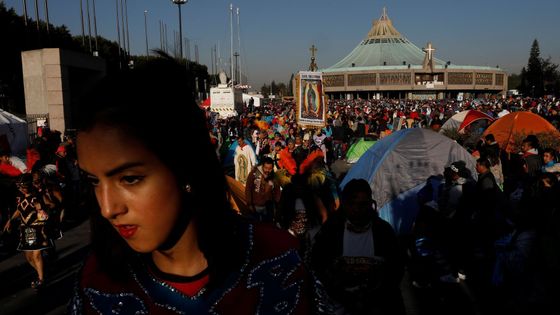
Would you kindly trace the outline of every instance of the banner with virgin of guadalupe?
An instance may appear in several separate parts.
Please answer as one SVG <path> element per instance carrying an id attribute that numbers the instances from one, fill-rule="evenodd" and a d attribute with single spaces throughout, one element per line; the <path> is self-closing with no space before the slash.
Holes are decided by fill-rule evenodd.
<path id="1" fill-rule="evenodd" d="M 311 127 L 324 127 L 326 124 L 326 106 L 323 93 L 322 76 L 322 72 L 305 72 L 301 71 L 298 75 L 296 82 L 297 100 L 297 121 L 299 125 Z"/>

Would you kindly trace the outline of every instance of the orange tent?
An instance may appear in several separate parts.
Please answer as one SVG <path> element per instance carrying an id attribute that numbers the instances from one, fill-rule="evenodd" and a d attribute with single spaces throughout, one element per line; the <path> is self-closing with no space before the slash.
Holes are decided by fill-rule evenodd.
<path id="1" fill-rule="evenodd" d="M 549 122 L 540 116 L 531 112 L 512 112 L 497 120 L 487 128 L 483 134 L 483 137 L 489 134 L 493 134 L 496 140 L 503 149 L 507 152 L 511 152 L 514 142 L 514 136 L 517 134 L 523 134 L 525 135 L 551 132 L 556 134 L 560 139 L 560 132 Z"/>

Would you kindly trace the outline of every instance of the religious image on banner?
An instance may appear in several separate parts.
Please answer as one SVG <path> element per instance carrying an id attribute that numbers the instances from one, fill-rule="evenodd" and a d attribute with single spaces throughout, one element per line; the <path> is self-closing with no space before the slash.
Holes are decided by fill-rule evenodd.
<path id="1" fill-rule="evenodd" d="M 319 72 L 300 72 L 299 88 L 298 95 L 298 123 L 302 125 L 317 126 L 325 126 L 325 107 L 323 95 L 322 78 L 322 74 Z"/>

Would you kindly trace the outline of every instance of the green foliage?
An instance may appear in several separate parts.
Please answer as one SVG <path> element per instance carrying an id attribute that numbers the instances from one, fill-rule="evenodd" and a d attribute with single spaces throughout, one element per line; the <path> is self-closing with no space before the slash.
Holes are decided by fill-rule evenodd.
<path id="1" fill-rule="evenodd" d="M 285 83 L 280 83 L 278 84 L 274 81 L 272 81 L 270 85 L 264 84 L 261 88 L 261 93 L 266 99 L 271 94 L 276 95 L 274 96 L 280 97 L 289 95 L 289 93 L 291 93 Z"/>
<path id="2" fill-rule="evenodd" d="M 293 84 L 295 75 L 292 72 L 288 85 L 287 90 L 288 96 L 294 96 L 294 90 L 293 92 L 294 87 Z"/>
<path id="3" fill-rule="evenodd" d="M 521 81 L 522 79 L 520 74 L 510 74 L 508 78 L 508 90 L 514 89 L 518 89 L 521 83 Z"/>
<path id="4" fill-rule="evenodd" d="M 547 132 L 539 133 L 535 134 L 539 141 L 540 147 L 541 149 L 548 148 L 552 148 L 558 150 L 560 149 L 560 133 L 551 131 Z M 513 135 L 511 145 L 512 145 L 511 152 L 522 152 L 521 147 L 523 140 L 529 135 L 525 133 L 517 133 Z"/>
<path id="5" fill-rule="evenodd" d="M 58 47 L 68 49 L 77 49 L 66 26 L 54 26 L 49 24 L 49 31 L 47 34 L 47 24 L 40 20 L 38 28 L 36 21 L 28 18 L 26 27 L 25 20 L 22 16 L 17 15 L 13 8 L 7 9 L 4 2 L 0 1 L 0 37 L 5 44 L 0 51 L 0 107 L 11 112 L 21 114 L 25 113 L 21 57 L 22 51 L 53 47 Z"/>
<path id="6" fill-rule="evenodd" d="M 272 90 L 271 89 L 271 85 L 267 85 L 266 83 L 264 84 L 263 84 L 260 90 L 261 94 L 266 98 L 267 98 L 272 94 L 274 94 Z"/>
<path id="7" fill-rule="evenodd" d="M 26 27 L 24 18 L 16 14 L 13 8 L 7 9 L 3 1 L 0 1 L 0 36 L 5 44 L 0 51 L 0 108 L 19 114 L 25 113 L 25 109 L 21 57 L 22 51 L 46 48 L 59 48 L 91 54 L 91 50 L 95 50 L 95 38 L 91 40 L 92 45 L 90 51 L 89 38 L 80 36 L 72 37 L 65 25 L 57 26 L 49 25 L 49 32 L 47 32 L 47 26 L 45 22 L 39 20 L 39 28 L 34 20 L 28 19 Z M 146 57 L 127 56 L 122 48 L 115 42 L 98 36 L 97 41 L 98 56 L 106 60 L 108 73 L 127 70 L 130 62 L 135 65 L 141 65 Z M 198 86 L 203 89 L 205 81 L 210 84 L 207 67 L 193 62 L 189 62 L 189 68 L 193 76 L 192 81 L 193 88 L 196 84 L 194 78 L 198 78 Z M 203 92 L 202 97 L 207 97 Z"/>
<path id="8" fill-rule="evenodd" d="M 537 40 L 535 39 L 532 45 L 527 66 L 523 68 L 520 75 L 520 79 L 517 87 L 524 95 L 534 97 L 540 97 L 544 95 L 556 95 L 560 94 L 560 73 L 558 70 L 558 65 L 552 63 L 550 57 L 546 59 L 541 58 L 539 45 Z M 510 82 L 511 86 L 515 86 L 513 82 Z"/>
<path id="9" fill-rule="evenodd" d="M 560 93 L 560 72 L 558 69 L 558 65 L 552 63 L 550 57 L 542 61 L 543 73 L 543 77 L 544 93 L 547 95 L 556 95 Z"/>
<path id="10" fill-rule="evenodd" d="M 527 90 L 527 85 L 528 87 L 527 80 L 527 72 L 525 67 L 523 67 L 520 74 L 519 85 L 518 83 L 517 89 L 522 92 L 520 93 L 525 93 Z"/>
<path id="11" fill-rule="evenodd" d="M 125 52 L 121 47 L 119 50 L 119 46 L 117 42 L 106 39 L 98 35 L 97 40 L 97 49 L 99 57 L 105 59 L 107 66 L 107 72 L 112 73 L 118 71 L 124 67 L 128 64 L 127 59 L 129 59 L 125 56 Z M 84 39 L 81 35 L 73 37 L 74 44 L 80 48 L 77 50 L 90 54 L 89 40 L 87 36 Z M 96 39 L 92 38 L 92 50 L 96 50 L 95 44 L 95 40 Z M 85 45 L 81 44 L 84 43 Z"/>
<path id="12" fill-rule="evenodd" d="M 190 90 L 194 92 L 198 90 L 199 94 L 194 95 L 195 99 L 203 100 L 208 97 L 209 86 L 211 83 L 211 78 L 208 72 L 207 66 L 197 63 L 193 61 L 188 61 L 188 66 L 186 65 L 187 59 L 180 59 L 179 63 L 188 68 L 188 82 Z M 147 57 L 143 55 L 138 56 L 133 56 L 129 57 L 134 61 L 134 67 L 138 68 L 142 67 L 146 64 L 148 60 L 155 58 L 154 56 Z M 156 50 L 152 52 L 156 55 L 167 56 L 167 54 L 160 50 Z"/>
<path id="13" fill-rule="evenodd" d="M 535 39 L 532 45 L 528 62 L 527 69 L 527 80 L 528 86 L 526 87 L 530 90 L 525 91 L 525 94 L 533 96 L 541 96 L 544 94 L 543 81 L 543 70 L 538 41 Z"/>

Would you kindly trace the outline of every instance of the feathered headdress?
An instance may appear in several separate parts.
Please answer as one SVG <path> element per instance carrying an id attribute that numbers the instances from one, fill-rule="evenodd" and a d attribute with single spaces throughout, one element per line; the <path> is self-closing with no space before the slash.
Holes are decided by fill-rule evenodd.
<path id="1" fill-rule="evenodd" d="M 289 172 L 287 170 L 283 169 L 278 169 L 274 174 L 276 180 L 282 188 L 288 184 L 291 183 L 291 176 Z"/>
<path id="2" fill-rule="evenodd" d="M 307 172 L 314 164 L 318 159 L 324 160 L 324 155 L 322 151 L 320 150 L 316 150 L 312 152 L 307 156 L 307 157 L 302 163 L 299 168 L 299 174 L 303 174 Z"/>
<path id="3" fill-rule="evenodd" d="M 265 121 L 259 120 L 255 122 L 255 125 L 261 130 L 268 130 L 269 128 L 269 126 L 267 122 Z"/>
<path id="4" fill-rule="evenodd" d="M 326 185 L 332 196 L 333 205 L 333 209 L 338 209 L 340 202 L 337 189 L 335 182 L 329 173 L 326 167 L 323 163 L 324 156 L 321 150 L 318 149 L 310 153 L 300 166 L 299 173 L 304 175 L 309 186 L 314 191 L 318 191 Z M 319 166 L 321 167 L 314 167 Z"/>
<path id="5" fill-rule="evenodd" d="M 297 171 L 297 165 L 292 155 L 289 151 L 288 148 L 284 148 L 286 149 L 281 150 L 279 154 L 280 160 L 278 161 L 278 165 L 282 168 L 287 170 L 291 175 L 295 175 Z"/>

